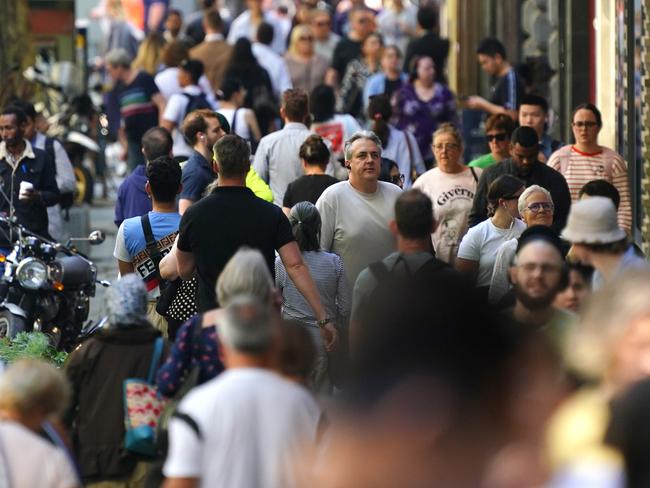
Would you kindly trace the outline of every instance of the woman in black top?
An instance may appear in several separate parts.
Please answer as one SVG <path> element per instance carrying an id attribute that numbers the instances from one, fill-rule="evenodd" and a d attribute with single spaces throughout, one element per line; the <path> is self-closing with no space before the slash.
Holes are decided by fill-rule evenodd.
<path id="1" fill-rule="evenodd" d="M 338 181 L 337 179 L 324 173 L 330 158 L 330 152 L 327 146 L 319 135 L 310 135 L 303 143 L 300 148 L 299 154 L 305 175 L 300 177 L 288 185 L 283 202 L 283 210 L 287 216 L 292 208 L 297 203 L 303 201 L 308 201 L 315 204 L 318 199 L 325 189 Z"/>
<path id="2" fill-rule="evenodd" d="M 258 62 L 253 54 L 250 41 L 245 38 L 240 38 L 235 42 L 230 62 L 223 79 L 232 78 L 241 80 L 246 91 L 243 107 L 252 108 L 257 118 L 263 136 L 276 129 L 270 126 L 279 113 L 278 105 L 273 95 L 272 85 L 268 73 Z"/>

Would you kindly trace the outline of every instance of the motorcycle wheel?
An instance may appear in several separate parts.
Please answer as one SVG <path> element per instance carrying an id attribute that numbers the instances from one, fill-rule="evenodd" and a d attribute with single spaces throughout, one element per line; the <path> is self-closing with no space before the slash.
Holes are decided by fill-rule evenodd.
<path id="1" fill-rule="evenodd" d="M 92 203 L 93 198 L 94 182 L 91 172 L 85 166 L 74 166 L 74 172 L 76 181 L 75 202 L 78 205 L 84 203 Z"/>
<path id="2" fill-rule="evenodd" d="M 0 337 L 6 337 L 13 338 L 20 332 L 27 330 L 26 324 L 26 320 L 22 317 L 13 314 L 7 310 L 0 310 Z"/>

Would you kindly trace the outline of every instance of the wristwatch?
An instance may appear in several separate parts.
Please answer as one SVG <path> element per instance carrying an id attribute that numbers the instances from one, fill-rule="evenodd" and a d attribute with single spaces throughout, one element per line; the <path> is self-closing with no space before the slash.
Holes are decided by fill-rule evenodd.
<path id="1" fill-rule="evenodd" d="M 323 328 L 327 324 L 332 322 L 332 318 L 328 317 L 325 318 L 316 322 L 319 328 Z"/>

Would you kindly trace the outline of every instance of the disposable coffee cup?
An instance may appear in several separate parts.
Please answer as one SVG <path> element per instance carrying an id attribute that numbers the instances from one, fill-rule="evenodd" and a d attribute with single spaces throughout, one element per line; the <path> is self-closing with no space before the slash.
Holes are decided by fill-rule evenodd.
<path id="1" fill-rule="evenodd" d="M 34 188 L 34 187 L 32 183 L 27 181 L 22 181 L 20 184 L 19 195 L 19 199 L 23 200 L 28 198 L 28 194 L 32 192 Z"/>

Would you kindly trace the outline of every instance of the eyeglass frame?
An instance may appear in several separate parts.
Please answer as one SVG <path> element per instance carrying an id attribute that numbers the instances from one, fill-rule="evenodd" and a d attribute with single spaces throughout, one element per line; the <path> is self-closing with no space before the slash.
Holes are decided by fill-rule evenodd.
<path id="1" fill-rule="evenodd" d="M 572 126 L 579 129 L 585 128 L 587 129 L 591 129 L 599 126 L 598 122 L 594 121 L 579 121 L 575 122 L 572 122 Z"/>
<path id="2" fill-rule="evenodd" d="M 458 150 L 460 149 L 460 145 L 456 143 L 447 143 L 443 144 L 432 144 L 431 146 L 433 150 L 441 151 L 444 150 Z"/>
<path id="3" fill-rule="evenodd" d="M 399 175 L 389 175 L 390 181 L 395 184 L 399 182 L 404 183 L 405 179 L 405 175 L 400 173 Z"/>
<path id="4" fill-rule="evenodd" d="M 553 212 L 555 207 L 553 203 L 549 202 L 535 202 L 525 207 L 528 210 L 535 214 L 539 214 L 542 210 L 544 211 Z M 531 207 L 536 206 L 539 208 L 536 210 Z"/>

